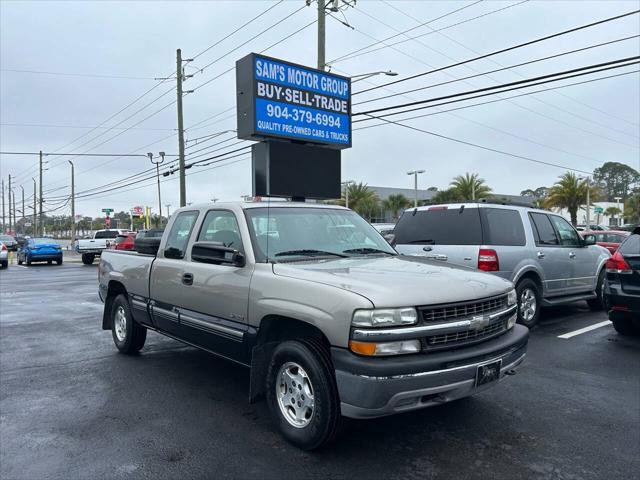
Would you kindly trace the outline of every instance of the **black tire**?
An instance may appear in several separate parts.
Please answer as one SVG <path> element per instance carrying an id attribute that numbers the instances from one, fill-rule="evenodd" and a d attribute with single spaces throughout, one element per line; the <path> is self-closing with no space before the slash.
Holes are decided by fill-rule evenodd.
<path id="1" fill-rule="evenodd" d="M 20 256 L 18 256 L 17 261 L 18 265 L 22 265 L 23 264 L 23 260 L 21 260 Z"/>
<path id="2" fill-rule="evenodd" d="M 3 261 L 1 264 L 1 268 L 6 269 L 8 268 L 8 261 Z"/>
<path id="3" fill-rule="evenodd" d="M 635 324 L 631 318 L 619 318 L 612 320 L 614 328 L 620 335 L 627 336 L 636 336 L 640 335 L 640 324 Z"/>
<path id="4" fill-rule="evenodd" d="M 32 262 L 30 258 L 28 258 L 27 256 L 26 261 L 27 266 L 31 266 Z"/>
<path id="5" fill-rule="evenodd" d="M 135 354 L 143 347 L 146 340 L 147 329 L 134 320 L 129 305 L 127 297 L 123 294 L 119 294 L 113 301 L 111 308 L 111 325 L 112 335 L 115 345 L 121 353 L 128 354 Z M 124 316 L 124 321 L 122 324 L 120 315 Z"/>
<path id="6" fill-rule="evenodd" d="M 52 260 L 48 260 L 47 263 L 49 265 L 53 264 L 52 263 Z"/>
<path id="7" fill-rule="evenodd" d="M 95 255 L 93 254 L 82 254 L 82 263 L 86 265 L 90 265 L 93 264 L 95 257 Z"/>
<path id="8" fill-rule="evenodd" d="M 63 259 L 58 259 L 60 260 L 56 260 L 56 264 L 59 266 L 63 264 Z"/>
<path id="9" fill-rule="evenodd" d="M 595 293 L 597 298 L 587 300 L 587 304 L 592 311 L 600 311 L 605 308 L 604 289 L 605 272 L 604 269 L 599 272 Z"/>
<path id="10" fill-rule="evenodd" d="M 541 300 L 541 296 L 539 288 L 535 281 L 529 278 L 524 278 L 517 283 L 516 290 L 518 302 L 517 318 L 517 322 L 529 328 L 531 328 L 536 325 L 540 318 Z M 533 306 L 533 315 L 531 315 L 531 306 Z M 533 300 L 529 294 L 533 295 Z M 522 302 L 526 302 L 524 306 Z"/>
<path id="11" fill-rule="evenodd" d="M 295 446 L 304 450 L 316 449 L 332 439 L 337 433 L 340 421 L 340 403 L 332 366 L 328 351 L 320 342 L 312 339 L 303 339 L 296 341 L 286 341 L 276 347 L 269 362 L 266 381 L 267 403 L 274 422 L 285 439 Z M 303 388 L 299 382 L 296 386 L 300 390 L 287 397 L 294 402 L 292 407 L 284 398 L 282 409 L 278 399 L 282 388 L 287 396 L 287 384 L 280 381 L 279 372 L 288 364 L 297 372 L 296 366 L 302 368 L 307 380 Z M 295 427 L 285 416 L 283 410 L 295 409 L 297 400 L 299 407 L 305 398 L 303 393 L 312 391 L 314 404 L 309 418 L 301 421 L 309 423 Z M 288 389 L 290 394 L 296 387 Z"/>

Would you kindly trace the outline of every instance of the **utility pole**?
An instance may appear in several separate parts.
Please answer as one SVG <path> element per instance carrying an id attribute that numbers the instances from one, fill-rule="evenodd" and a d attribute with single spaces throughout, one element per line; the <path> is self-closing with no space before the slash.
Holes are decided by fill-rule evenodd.
<path id="1" fill-rule="evenodd" d="M 43 188 L 42 184 L 43 180 L 43 155 L 40 149 L 39 156 L 39 229 L 40 227 L 39 233 L 40 237 L 44 235 L 44 229 L 43 208 Z"/>
<path id="2" fill-rule="evenodd" d="M 1 233 L 4 234 L 5 232 L 5 197 L 4 184 L 4 180 L 3 178 L 1 183 L 2 191 L 2 229 Z"/>
<path id="3" fill-rule="evenodd" d="M 587 196 L 586 201 L 587 201 L 586 220 L 587 230 L 591 230 L 590 217 L 590 178 L 588 175 L 586 179 L 587 192 Z"/>
<path id="4" fill-rule="evenodd" d="M 325 10 L 326 6 L 325 0 L 317 0 L 318 13 L 317 22 L 318 27 L 317 30 L 317 69 L 324 71 L 326 62 L 325 56 L 326 36 L 325 34 L 326 14 Z"/>
<path id="5" fill-rule="evenodd" d="M 12 209 L 13 211 L 13 222 L 14 230 L 13 235 L 15 236 L 17 233 L 16 211 L 15 198 L 15 192 L 9 192 L 12 193 L 13 203 Z"/>
<path id="6" fill-rule="evenodd" d="M 170 210 L 171 204 L 166 204 L 165 206 L 167 210 L 167 218 L 171 217 L 170 216 Z"/>
<path id="7" fill-rule="evenodd" d="M 186 193 L 185 170 L 185 156 L 184 137 L 183 114 L 183 90 L 182 86 L 183 80 L 183 73 L 181 49 L 177 49 L 176 67 L 177 89 L 177 103 L 178 125 L 179 157 L 179 170 L 180 202 L 180 207 L 184 207 L 186 204 Z"/>
<path id="8" fill-rule="evenodd" d="M 71 166 L 71 206 L 72 236 L 71 234 L 72 242 L 75 237 L 76 233 L 75 214 L 75 195 L 74 172 L 74 165 L 72 161 L 68 160 L 68 161 Z"/>
<path id="9" fill-rule="evenodd" d="M 159 152 L 159 156 L 161 157 L 161 161 L 154 161 L 152 152 L 147 154 L 152 164 L 156 165 L 158 198 L 159 214 L 156 221 L 156 228 L 162 225 L 162 214 L 161 193 L 159 171 L 159 165 L 164 162 L 165 152 Z"/>
<path id="10" fill-rule="evenodd" d="M 9 217 L 9 230 L 11 233 L 12 229 L 12 209 L 11 204 L 12 206 L 11 199 L 11 194 L 12 190 L 11 183 L 11 175 L 9 175 L 8 178 L 8 199 L 9 211 L 8 209 Z"/>
<path id="11" fill-rule="evenodd" d="M 34 237 L 37 236 L 37 212 L 36 207 L 37 209 L 36 202 L 37 197 L 36 195 L 37 187 L 35 178 L 32 177 L 33 183 L 33 214 L 32 229 L 32 233 Z"/>
<path id="12" fill-rule="evenodd" d="M 24 237 L 25 231 L 25 205 L 24 188 L 21 184 L 20 187 L 22 191 L 22 232 L 21 232 Z"/>

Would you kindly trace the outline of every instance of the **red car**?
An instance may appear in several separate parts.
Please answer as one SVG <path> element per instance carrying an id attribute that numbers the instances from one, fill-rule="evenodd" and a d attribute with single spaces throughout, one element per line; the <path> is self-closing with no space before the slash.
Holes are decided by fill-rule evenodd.
<path id="1" fill-rule="evenodd" d="M 596 244 L 606 248 L 608 250 L 613 254 L 617 251 L 620 245 L 630 234 L 630 232 L 626 231 L 608 230 L 606 231 L 585 231 L 579 232 L 583 237 L 586 235 L 594 235 L 596 238 Z"/>
<path id="2" fill-rule="evenodd" d="M 134 250 L 136 234 L 137 233 L 131 232 L 120 235 L 119 234 L 111 245 L 111 248 L 118 250 Z"/>

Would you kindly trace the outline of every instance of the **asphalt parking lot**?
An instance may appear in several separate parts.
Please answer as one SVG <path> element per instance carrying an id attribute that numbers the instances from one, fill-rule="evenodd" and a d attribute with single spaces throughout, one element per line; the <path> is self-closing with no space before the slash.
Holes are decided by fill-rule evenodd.
<path id="1" fill-rule="evenodd" d="M 248 404 L 248 370 L 151 332 L 141 355 L 132 358 L 117 353 L 109 332 L 101 330 L 102 305 L 97 296 L 97 267 L 68 262 L 61 266 L 10 267 L 0 273 L 0 479 L 65 478 L 257 478 L 477 479 L 636 479 L 640 468 L 640 339 L 620 338 L 609 324 L 571 336 L 567 334 L 607 320 L 604 313 L 592 313 L 582 303 L 546 311 L 541 325 L 532 332 L 528 357 L 519 374 L 476 397 L 417 412 L 370 421 L 346 421 L 338 441 L 315 453 L 304 453 L 286 444 L 271 424 L 264 404 Z"/>

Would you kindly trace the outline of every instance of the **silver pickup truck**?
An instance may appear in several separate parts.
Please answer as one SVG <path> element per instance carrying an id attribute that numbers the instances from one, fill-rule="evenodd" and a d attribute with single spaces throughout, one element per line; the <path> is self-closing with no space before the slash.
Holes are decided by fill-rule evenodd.
<path id="1" fill-rule="evenodd" d="M 101 328 L 111 331 L 116 346 L 122 353 L 135 353 L 143 347 L 148 330 L 153 330 L 250 368 L 250 401 L 265 397 L 275 423 L 286 439 L 302 449 L 315 449 L 335 435 L 341 417 L 371 418 L 433 406 L 475 394 L 498 383 L 525 359 L 529 329 L 516 323 L 516 296 L 511 282 L 497 277 L 420 258 L 400 256 L 367 221 L 348 209 L 325 204 L 279 203 L 219 203 L 185 207 L 174 213 L 154 254 L 105 250 L 99 264 L 99 294 L 105 305 Z"/>

